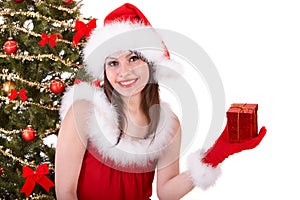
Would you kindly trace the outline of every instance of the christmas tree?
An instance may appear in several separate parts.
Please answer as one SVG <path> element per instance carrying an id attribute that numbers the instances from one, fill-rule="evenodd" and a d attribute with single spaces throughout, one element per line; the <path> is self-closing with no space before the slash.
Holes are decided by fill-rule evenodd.
<path id="1" fill-rule="evenodd" d="M 68 0 L 0 0 L 0 88 L 0 199 L 24 199 L 28 196 L 33 199 L 55 199 L 55 191 L 53 186 L 54 178 L 54 168 L 55 146 L 47 141 L 55 140 L 60 127 L 59 114 L 60 101 L 65 87 L 72 84 L 78 71 L 83 68 L 82 62 L 81 51 L 87 35 L 85 29 L 80 30 L 80 25 L 84 25 L 80 13 L 80 2 Z M 75 27 L 78 22 L 82 23 Z"/>

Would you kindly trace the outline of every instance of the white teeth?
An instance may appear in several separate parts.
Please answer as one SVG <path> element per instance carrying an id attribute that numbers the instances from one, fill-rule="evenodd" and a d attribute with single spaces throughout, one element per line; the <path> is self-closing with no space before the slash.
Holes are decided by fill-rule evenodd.
<path id="1" fill-rule="evenodd" d="M 131 81 L 122 82 L 118 82 L 122 85 L 128 85 L 133 83 L 134 82 L 136 81 L 134 80 L 129 80 Z"/>

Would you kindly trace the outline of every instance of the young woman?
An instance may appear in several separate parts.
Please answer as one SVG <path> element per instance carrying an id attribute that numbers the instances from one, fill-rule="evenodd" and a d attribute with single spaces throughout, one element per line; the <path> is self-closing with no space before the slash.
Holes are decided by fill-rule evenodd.
<path id="1" fill-rule="evenodd" d="M 55 179 L 57 199 L 100 199 L 123 200 L 149 200 L 152 194 L 152 186 L 155 170 L 157 170 L 157 193 L 159 198 L 176 200 L 181 198 L 196 186 L 204 189 L 213 184 L 220 174 L 220 168 L 218 164 L 231 155 L 240 151 L 256 147 L 264 137 L 266 131 L 263 127 L 257 137 L 243 143 L 230 143 L 226 142 L 227 127 L 212 147 L 205 153 L 200 151 L 193 153 L 188 160 L 188 171 L 180 172 L 179 164 L 181 137 L 180 122 L 169 106 L 160 100 L 159 91 L 159 79 L 169 75 L 164 73 L 163 66 L 175 66 L 169 55 L 166 47 L 157 35 L 144 15 L 134 6 L 130 4 L 124 4 L 109 14 L 105 19 L 103 28 L 92 33 L 85 48 L 84 53 L 88 73 L 98 79 L 102 77 L 104 82 L 103 87 L 95 87 L 88 83 L 81 83 L 70 88 L 63 97 L 61 113 L 61 128 L 58 138 L 56 156 Z M 144 38 L 158 40 L 155 45 L 160 45 L 160 50 L 145 48 Z M 134 32 L 124 43 L 119 40 L 115 43 L 114 37 L 121 33 L 126 33 L 130 31 Z M 142 30 L 142 37 L 135 37 L 138 30 Z"/>

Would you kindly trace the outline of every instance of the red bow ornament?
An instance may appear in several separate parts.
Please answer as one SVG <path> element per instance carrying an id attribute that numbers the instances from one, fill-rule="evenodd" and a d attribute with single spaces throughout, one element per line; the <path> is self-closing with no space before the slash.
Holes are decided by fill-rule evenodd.
<path id="1" fill-rule="evenodd" d="M 96 20 L 95 18 L 91 20 L 86 24 L 84 22 L 77 20 L 76 21 L 75 26 L 75 30 L 77 30 L 77 31 L 73 37 L 73 44 L 74 42 L 77 46 L 82 37 L 86 36 L 88 38 L 90 35 L 93 29 L 96 28 Z"/>
<path id="2" fill-rule="evenodd" d="M 8 96 L 9 99 L 12 100 L 16 99 L 18 96 L 19 95 L 22 100 L 25 101 L 29 98 L 26 96 L 27 91 L 23 88 L 23 90 L 22 88 L 19 92 L 13 89 L 11 91 L 9 95 Z"/>
<path id="3" fill-rule="evenodd" d="M 101 81 L 100 80 L 96 80 L 91 82 L 90 81 L 90 85 L 97 87 L 101 87 Z M 74 83 L 75 84 L 79 84 L 83 82 L 84 82 L 84 81 L 78 78 L 75 78 Z"/>
<path id="4" fill-rule="evenodd" d="M 21 193 L 25 193 L 27 197 L 31 194 L 36 184 L 37 183 L 41 185 L 48 193 L 51 187 L 54 187 L 54 183 L 47 177 L 44 175 L 49 174 L 48 164 L 41 164 L 41 165 L 37 167 L 36 171 L 32 170 L 30 167 L 26 166 L 23 167 L 23 169 L 22 176 L 27 179 L 26 180 L 21 190 L 20 191 Z"/>
<path id="5" fill-rule="evenodd" d="M 41 45 L 39 46 L 41 47 L 45 46 L 48 42 L 50 46 L 52 48 L 56 46 L 56 42 L 57 38 L 58 38 L 56 34 L 54 34 L 50 36 L 46 35 L 48 34 L 42 33 L 42 37 L 41 35 L 42 40 L 41 40 L 37 43 Z"/>

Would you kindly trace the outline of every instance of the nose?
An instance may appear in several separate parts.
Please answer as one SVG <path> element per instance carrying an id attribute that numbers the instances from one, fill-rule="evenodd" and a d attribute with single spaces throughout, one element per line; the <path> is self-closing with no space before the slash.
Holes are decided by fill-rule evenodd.
<path id="1" fill-rule="evenodd" d="M 127 63 L 123 62 L 119 64 L 119 75 L 122 77 L 126 75 L 130 70 L 131 72 L 131 69 L 129 65 Z"/>

